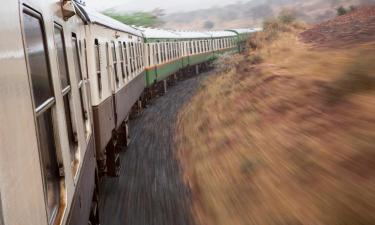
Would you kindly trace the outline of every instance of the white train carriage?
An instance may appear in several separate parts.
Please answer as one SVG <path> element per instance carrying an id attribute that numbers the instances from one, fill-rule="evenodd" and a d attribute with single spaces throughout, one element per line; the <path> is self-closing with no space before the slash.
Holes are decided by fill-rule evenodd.
<path id="1" fill-rule="evenodd" d="M 144 60 L 143 37 L 140 31 L 106 16 L 79 5 L 79 8 L 85 16 L 86 26 L 88 65 L 88 73 L 91 83 L 91 96 L 92 102 L 98 165 L 101 172 L 111 176 L 117 176 L 120 168 L 119 153 L 118 141 L 126 144 L 128 138 L 127 119 L 132 107 L 140 97 L 145 87 L 144 74 Z"/>
<path id="2" fill-rule="evenodd" d="M 71 11 L 62 11 L 61 2 L 57 0 L 23 0 L 8 2 L 0 8 L 2 19 L 0 42 L 0 96 L 1 100 L 0 119 L 0 224 L 15 225 L 33 224 L 31 225 L 87 224 L 95 185 L 95 175 L 94 138 L 92 134 L 92 124 L 88 86 L 85 49 L 87 45 L 83 21 Z M 67 13 L 72 17 L 66 22 L 63 17 Z"/>
<path id="3" fill-rule="evenodd" d="M 232 53 L 237 51 L 237 37 L 236 33 L 229 31 L 207 31 L 209 32 L 205 32 L 210 35 L 212 39 L 212 48 L 213 52 L 215 55 L 224 53 L 228 52 Z"/>

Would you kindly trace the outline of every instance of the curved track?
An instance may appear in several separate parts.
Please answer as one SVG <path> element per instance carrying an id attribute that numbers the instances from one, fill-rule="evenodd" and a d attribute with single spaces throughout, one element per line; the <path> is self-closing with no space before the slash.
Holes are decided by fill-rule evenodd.
<path id="1" fill-rule="evenodd" d="M 127 151 L 122 153 L 121 158 L 121 174 L 119 178 L 106 178 L 101 189 L 101 207 L 102 225 L 193 225 L 190 203 L 190 190 L 184 183 L 181 176 L 181 169 L 179 163 L 174 151 L 174 130 L 177 113 L 186 102 L 192 97 L 202 81 L 207 74 L 203 74 L 183 81 L 178 82 L 176 86 L 169 87 L 167 94 L 160 98 L 155 99 L 143 112 L 141 116 L 135 120 L 131 122 L 131 135 L 132 140 Z"/>

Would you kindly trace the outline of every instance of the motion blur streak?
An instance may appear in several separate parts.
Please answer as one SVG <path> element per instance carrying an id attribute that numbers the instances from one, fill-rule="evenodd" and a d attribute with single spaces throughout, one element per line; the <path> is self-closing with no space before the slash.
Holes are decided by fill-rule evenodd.
<path id="1" fill-rule="evenodd" d="M 306 25 L 281 17 L 265 22 L 265 32 L 256 35 L 249 43 L 253 50 L 234 58 L 224 57 L 218 63 L 218 75 L 208 78 L 198 93 L 179 115 L 177 142 L 179 146 L 180 158 L 184 165 L 186 182 L 191 185 L 194 204 L 193 211 L 198 224 L 207 225 L 271 225 L 324 224 L 328 225 L 357 224 L 370 225 L 375 223 L 375 64 L 375 28 L 374 24 L 375 8 L 368 6 L 309 29 Z"/>

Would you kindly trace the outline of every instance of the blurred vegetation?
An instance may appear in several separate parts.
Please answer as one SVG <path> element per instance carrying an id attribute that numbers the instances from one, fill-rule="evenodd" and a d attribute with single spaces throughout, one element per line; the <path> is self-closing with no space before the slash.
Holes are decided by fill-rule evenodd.
<path id="1" fill-rule="evenodd" d="M 205 29 L 211 29 L 215 27 L 215 23 L 209 20 L 205 21 L 205 22 L 203 26 Z"/>
<path id="2" fill-rule="evenodd" d="M 144 12 L 124 13 L 120 13 L 112 11 L 108 11 L 104 12 L 104 14 L 125 24 L 130 25 L 140 26 L 147 27 L 155 27 L 163 25 L 165 23 L 159 18 L 163 15 L 163 11 L 158 9 L 151 12 Z"/>
<path id="3" fill-rule="evenodd" d="M 356 10 L 356 7 L 352 5 L 353 6 L 348 7 L 350 8 L 346 8 L 342 6 L 341 6 L 336 9 L 337 13 L 337 16 L 341 16 Z"/>
<path id="4" fill-rule="evenodd" d="M 375 67 L 374 63 L 375 59 L 375 54 L 370 51 L 361 51 L 347 66 L 345 70 L 341 76 L 334 82 L 333 88 L 329 89 L 328 97 L 329 103 L 336 103 L 343 98 L 348 95 L 353 94 L 360 92 L 371 90 L 375 88 L 375 74 L 374 76 Z"/>
<path id="5" fill-rule="evenodd" d="M 293 10 L 289 9 L 285 9 L 283 10 L 279 13 L 278 20 L 283 23 L 288 24 L 289 24 L 296 20 L 296 12 Z"/>
<path id="6" fill-rule="evenodd" d="M 257 49 L 255 48 L 261 47 L 262 44 L 266 42 L 273 41 L 278 38 L 280 33 L 286 32 L 290 32 L 295 29 L 304 29 L 305 25 L 301 22 L 296 19 L 296 11 L 288 9 L 285 9 L 281 11 L 277 17 L 272 17 L 268 18 L 263 21 L 263 27 L 264 31 L 259 35 L 257 35 L 249 41 L 249 44 L 252 49 Z"/>

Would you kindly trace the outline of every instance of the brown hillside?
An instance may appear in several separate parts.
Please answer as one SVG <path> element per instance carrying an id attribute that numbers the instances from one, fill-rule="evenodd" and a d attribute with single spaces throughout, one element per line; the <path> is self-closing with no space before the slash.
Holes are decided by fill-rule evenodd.
<path id="1" fill-rule="evenodd" d="M 192 190 L 194 218 L 199 225 L 375 225 L 375 52 L 369 33 L 373 30 L 373 8 L 365 8 L 356 12 L 319 25 L 301 34 L 303 28 L 296 24 L 274 24 L 270 29 L 253 37 L 250 45 L 258 47 L 235 57 L 223 57 L 219 63 L 222 71 L 207 80 L 198 93 L 179 115 L 177 142 L 186 180 Z M 330 48 L 315 47 L 316 43 Z M 333 48 L 344 44 L 346 48 Z"/>
<path id="2" fill-rule="evenodd" d="M 332 20 L 317 25 L 301 34 L 304 40 L 309 43 L 315 43 L 321 46 L 340 47 L 344 47 L 347 45 L 356 44 L 360 44 L 366 42 L 375 42 L 375 6 L 366 6 L 368 7 L 363 7 L 343 16 L 339 16 Z"/>

